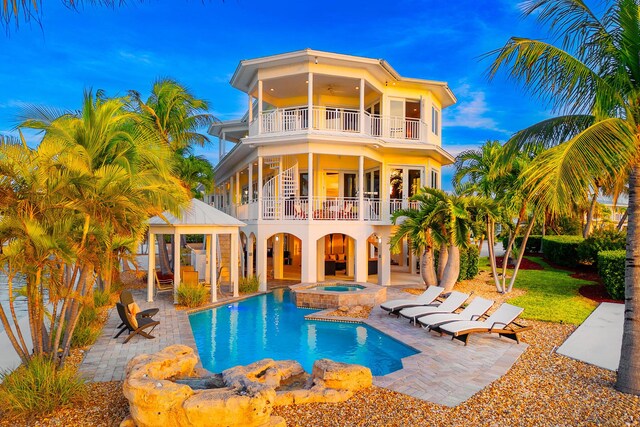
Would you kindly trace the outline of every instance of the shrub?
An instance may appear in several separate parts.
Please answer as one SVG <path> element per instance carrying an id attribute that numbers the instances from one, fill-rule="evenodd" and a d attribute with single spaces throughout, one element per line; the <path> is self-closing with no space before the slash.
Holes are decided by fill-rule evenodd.
<path id="1" fill-rule="evenodd" d="M 253 276 L 242 278 L 240 278 L 239 287 L 239 292 L 244 294 L 251 293 L 256 293 L 259 288 L 259 275 L 255 275 L 257 276 Z"/>
<path id="2" fill-rule="evenodd" d="M 625 270 L 626 250 L 612 250 L 610 251 L 602 251 L 597 254 L 598 273 L 602 280 L 607 291 L 612 298 L 620 300 L 625 298 Z"/>
<path id="3" fill-rule="evenodd" d="M 84 347 L 94 344 L 101 334 L 101 327 L 99 317 L 96 308 L 89 306 L 84 306 L 80 314 L 71 339 L 71 345 L 73 348 Z"/>
<path id="4" fill-rule="evenodd" d="M 98 307 L 102 307 L 108 304 L 110 300 L 110 294 L 101 290 L 95 290 L 93 294 L 94 306 L 98 308 Z"/>
<path id="5" fill-rule="evenodd" d="M 479 252 L 477 247 L 472 245 L 467 248 L 460 248 L 460 273 L 457 281 L 472 279 L 478 274 L 478 266 Z"/>
<path id="6" fill-rule="evenodd" d="M 561 266 L 574 267 L 578 261 L 577 247 L 584 239 L 579 236 L 545 236 L 543 239 L 543 244 L 544 258 L 551 262 Z"/>
<path id="7" fill-rule="evenodd" d="M 617 231 L 613 229 L 607 230 L 597 230 L 592 233 L 591 236 L 583 241 L 578 245 L 577 252 L 580 262 L 595 264 L 597 264 L 598 253 L 602 251 L 608 251 L 625 249 L 626 239 L 626 233 L 621 231 Z"/>
<path id="8" fill-rule="evenodd" d="M 460 248 L 460 270 L 457 282 L 459 282 L 463 280 L 472 279 L 477 275 L 479 270 L 478 266 L 479 254 L 477 247 L 472 245 L 467 248 Z M 434 252 L 434 267 L 437 271 L 439 260 L 439 249 Z"/>
<path id="9" fill-rule="evenodd" d="M 533 252 L 538 253 L 541 251 L 542 237 L 541 235 L 530 235 L 528 239 L 527 238 L 527 243 L 525 248 L 525 252 Z M 522 244 L 523 236 L 518 236 L 515 238 L 514 245 L 518 248 L 520 248 Z M 509 240 L 509 236 L 502 237 L 502 245 L 504 250 L 506 250 L 508 245 Z"/>
<path id="10" fill-rule="evenodd" d="M 197 307 L 205 303 L 207 297 L 208 291 L 205 287 L 198 284 L 189 284 L 181 283 L 177 290 L 177 300 L 179 304 L 188 307 Z"/>
<path id="11" fill-rule="evenodd" d="M 51 359 L 39 357 L 34 357 L 28 365 L 24 365 L 12 372 L 4 372 L 0 374 L 0 410 L 16 413 L 45 413 L 81 400 L 85 387 L 85 383 L 72 367 L 57 368 Z"/>

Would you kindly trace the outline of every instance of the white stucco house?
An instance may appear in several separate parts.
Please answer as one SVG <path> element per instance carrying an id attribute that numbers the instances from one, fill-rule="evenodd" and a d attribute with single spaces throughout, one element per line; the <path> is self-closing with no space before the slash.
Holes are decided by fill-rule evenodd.
<path id="1" fill-rule="evenodd" d="M 416 270 L 406 241 L 400 254 L 391 256 L 388 240 L 394 228 L 389 217 L 396 209 L 408 206 L 408 199 L 422 186 L 441 187 L 441 166 L 453 163 L 454 158 L 442 148 L 442 110 L 454 104 L 457 100 L 445 82 L 403 77 L 384 60 L 305 49 L 293 52 L 241 61 L 229 82 L 233 87 L 247 94 L 247 112 L 243 117 L 213 125 L 208 133 L 219 138 L 220 160 L 215 169 L 216 190 L 206 196 L 206 201 L 246 224 L 240 231 L 240 276 L 259 276 L 261 289 L 266 290 L 267 280 L 290 277 L 305 282 L 318 282 L 334 276 L 362 282 L 373 281 L 383 285 L 390 284 L 392 263 L 396 269 Z"/>

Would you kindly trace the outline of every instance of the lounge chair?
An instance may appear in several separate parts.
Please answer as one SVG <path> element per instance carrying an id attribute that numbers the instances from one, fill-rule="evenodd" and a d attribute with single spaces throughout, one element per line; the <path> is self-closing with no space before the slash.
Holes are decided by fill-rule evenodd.
<path id="1" fill-rule="evenodd" d="M 390 315 L 394 313 L 397 317 L 399 311 L 407 307 L 424 306 L 431 305 L 444 290 L 444 288 L 436 286 L 430 286 L 429 288 L 415 299 L 400 299 L 388 301 L 380 305 L 383 310 L 388 311 Z"/>
<path id="2" fill-rule="evenodd" d="M 456 310 L 469 298 L 469 294 L 463 293 L 456 291 L 452 291 L 443 302 L 437 305 L 410 307 L 400 310 L 398 314 L 408 319 L 411 323 L 416 324 L 416 319 L 422 316 L 433 313 L 452 313 Z"/>
<path id="3" fill-rule="evenodd" d="M 135 301 L 130 290 L 123 290 L 120 294 L 120 303 L 126 307 L 128 307 L 135 302 Z M 136 314 L 136 318 L 147 317 L 152 317 L 159 312 L 159 308 L 152 308 L 143 310 Z M 120 328 L 124 326 L 124 322 L 117 327 Z"/>
<path id="4" fill-rule="evenodd" d="M 479 297 L 475 297 L 460 313 L 434 313 L 423 316 L 417 319 L 417 322 L 423 327 L 429 329 L 433 329 L 442 324 L 455 321 L 468 320 L 478 320 L 489 310 L 494 303 L 494 301 Z"/>
<path id="5" fill-rule="evenodd" d="M 132 339 L 135 335 L 140 335 L 148 339 L 154 339 L 155 337 L 149 334 L 161 322 L 155 321 L 150 317 L 136 318 L 131 316 L 126 306 L 118 302 L 116 304 L 117 310 L 121 320 L 125 327 L 120 330 L 114 338 L 118 338 L 125 330 L 129 332 L 129 335 L 124 342 L 125 344 Z M 148 332 L 144 331 L 151 328 Z"/>
<path id="6" fill-rule="evenodd" d="M 504 303 L 484 321 L 474 320 L 457 321 L 440 325 L 437 329 L 440 332 L 452 335 L 452 339 L 457 339 L 467 344 L 470 335 L 474 333 L 497 333 L 508 338 L 513 339 L 518 343 L 520 342 L 518 334 L 532 328 L 514 323 L 515 319 L 522 313 L 523 308 Z"/>

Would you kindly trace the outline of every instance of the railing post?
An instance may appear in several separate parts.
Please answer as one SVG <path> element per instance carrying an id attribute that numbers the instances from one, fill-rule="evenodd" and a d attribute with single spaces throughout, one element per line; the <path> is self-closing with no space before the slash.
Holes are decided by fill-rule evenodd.
<path id="1" fill-rule="evenodd" d="M 262 109 L 263 103 L 263 81 L 259 79 L 258 84 L 258 134 L 262 134 L 262 130 L 263 124 L 262 126 L 263 113 Z"/>
<path id="2" fill-rule="evenodd" d="M 308 130 L 312 130 L 314 125 L 313 120 L 313 73 L 309 71 L 308 76 L 308 104 L 307 106 L 308 110 L 307 115 L 308 113 Z"/>

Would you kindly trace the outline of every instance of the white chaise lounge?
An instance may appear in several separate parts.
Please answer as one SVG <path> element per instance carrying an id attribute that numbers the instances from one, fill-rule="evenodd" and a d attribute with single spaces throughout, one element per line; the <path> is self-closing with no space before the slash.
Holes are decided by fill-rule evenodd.
<path id="1" fill-rule="evenodd" d="M 514 323 L 515 319 L 522 313 L 523 308 L 504 303 L 484 321 L 474 320 L 457 321 L 440 325 L 437 329 L 440 332 L 452 335 L 452 339 L 457 339 L 467 344 L 470 335 L 474 333 L 497 333 L 501 336 L 513 339 L 518 343 L 520 342 L 518 334 L 531 328 Z"/>
<path id="2" fill-rule="evenodd" d="M 400 310 L 408 307 L 425 306 L 433 303 L 436 299 L 444 290 L 444 288 L 436 286 L 430 286 L 429 288 L 415 299 L 399 299 L 388 301 L 380 305 L 382 309 L 389 312 L 389 314 L 393 314 L 397 315 Z"/>
<path id="3" fill-rule="evenodd" d="M 433 329 L 442 324 L 455 321 L 470 320 L 478 320 L 489 310 L 495 301 L 476 296 L 460 313 L 434 313 L 423 316 L 417 319 L 417 322 L 423 327 L 429 329 Z"/>
<path id="4" fill-rule="evenodd" d="M 416 319 L 422 316 L 433 313 L 452 313 L 460 307 L 469 298 L 469 294 L 456 291 L 452 291 L 443 302 L 438 305 L 421 306 L 405 308 L 399 311 L 400 315 L 410 320 L 411 323 L 416 324 Z"/>

